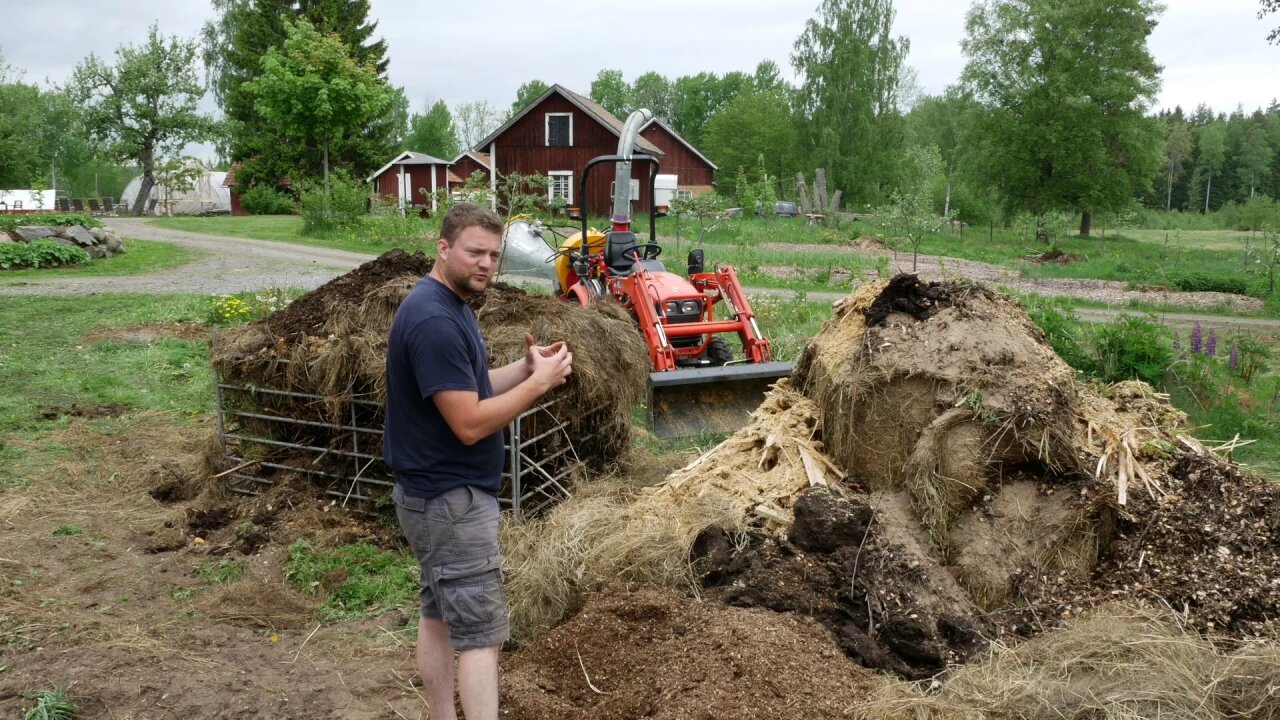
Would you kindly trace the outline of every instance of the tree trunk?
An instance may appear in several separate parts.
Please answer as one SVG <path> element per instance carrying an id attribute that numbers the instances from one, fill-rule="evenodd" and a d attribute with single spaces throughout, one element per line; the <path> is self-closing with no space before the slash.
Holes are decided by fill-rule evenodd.
<path id="1" fill-rule="evenodd" d="M 141 216 L 149 200 L 151 192 L 155 184 L 154 173 L 154 149 L 149 146 L 144 146 L 141 160 L 142 172 L 142 178 L 137 196 L 131 209 L 130 214 L 134 216 Z"/>
<path id="2" fill-rule="evenodd" d="M 950 204 L 952 192 L 952 184 L 950 176 L 948 176 L 946 184 L 946 193 L 944 203 L 944 218 L 950 219 Z"/>
<path id="3" fill-rule="evenodd" d="M 1079 235 L 1085 237 L 1090 236 L 1092 224 L 1091 223 L 1091 213 L 1087 211 L 1082 212 Z"/>
<path id="4" fill-rule="evenodd" d="M 1212 174 L 1212 170 L 1210 169 L 1207 182 L 1206 189 L 1206 196 L 1205 201 L 1204 212 L 1206 215 L 1209 211 L 1210 194 L 1211 190 Z"/>
<path id="5" fill-rule="evenodd" d="M 801 209 L 806 215 L 813 212 L 813 207 L 809 197 L 806 181 L 802 173 L 796 172 L 796 188 Z"/>
<path id="6" fill-rule="evenodd" d="M 1169 170 L 1167 184 L 1166 210 L 1167 212 L 1171 211 L 1171 197 L 1174 167 L 1171 162 Z"/>
<path id="7" fill-rule="evenodd" d="M 329 142 L 324 143 L 323 158 L 324 187 L 325 199 L 325 214 L 327 221 L 330 210 L 330 188 L 329 165 Z"/>

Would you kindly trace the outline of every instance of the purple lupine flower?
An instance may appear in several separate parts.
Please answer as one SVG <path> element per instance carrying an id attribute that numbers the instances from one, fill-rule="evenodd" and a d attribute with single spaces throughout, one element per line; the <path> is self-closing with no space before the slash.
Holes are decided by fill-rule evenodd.
<path id="1" fill-rule="evenodd" d="M 1216 356 L 1216 349 L 1217 339 L 1215 330 L 1211 328 L 1209 331 L 1208 337 L 1205 344 L 1204 354 L 1211 357 Z"/>
<path id="2" fill-rule="evenodd" d="M 1233 342 L 1230 347 L 1229 356 L 1229 369 L 1233 372 L 1238 372 L 1240 365 L 1240 355 L 1238 346 Z"/>
<path id="3" fill-rule="evenodd" d="M 1190 345 L 1192 353 L 1201 353 L 1202 349 L 1202 329 L 1199 321 L 1195 321 L 1190 334 Z"/>

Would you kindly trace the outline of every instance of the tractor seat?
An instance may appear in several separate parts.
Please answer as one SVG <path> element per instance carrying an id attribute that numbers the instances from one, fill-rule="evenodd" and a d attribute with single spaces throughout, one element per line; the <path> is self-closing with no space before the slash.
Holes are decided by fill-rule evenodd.
<path id="1" fill-rule="evenodd" d="M 624 231 L 610 233 L 607 237 L 605 249 L 605 261 L 611 272 L 615 274 L 624 276 L 632 274 L 635 270 L 637 265 L 633 255 L 637 252 L 638 241 L 634 232 Z M 639 266 L 643 269 L 650 272 L 662 272 L 666 269 L 661 262 L 655 259 L 640 259 Z"/>

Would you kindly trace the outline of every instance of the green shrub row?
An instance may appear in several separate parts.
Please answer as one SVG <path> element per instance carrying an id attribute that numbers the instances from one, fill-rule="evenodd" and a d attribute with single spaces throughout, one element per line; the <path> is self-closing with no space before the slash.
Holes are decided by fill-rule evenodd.
<path id="1" fill-rule="evenodd" d="M 245 210 L 254 215 L 286 215 L 295 213 L 295 202 L 292 196 L 265 185 L 257 185 L 240 194 L 240 201 Z"/>
<path id="2" fill-rule="evenodd" d="M 10 231 L 19 226 L 55 226 L 78 225 L 88 228 L 102 227 L 102 223 L 93 216 L 81 213 L 36 213 L 34 214 L 22 214 L 0 215 L 0 230 Z"/>
<path id="3" fill-rule="evenodd" d="M 1218 292 L 1245 295 L 1250 295 L 1250 288 L 1246 278 L 1215 275 L 1203 273 L 1183 273 L 1169 278 L 1170 289 L 1179 291 L 1194 292 Z"/>
<path id="4" fill-rule="evenodd" d="M 12 243 L 0 244 L 0 270 L 65 266 L 78 264 L 89 261 L 90 257 L 86 251 L 77 247 L 73 247 L 48 239 L 42 239 L 27 243 Z"/>

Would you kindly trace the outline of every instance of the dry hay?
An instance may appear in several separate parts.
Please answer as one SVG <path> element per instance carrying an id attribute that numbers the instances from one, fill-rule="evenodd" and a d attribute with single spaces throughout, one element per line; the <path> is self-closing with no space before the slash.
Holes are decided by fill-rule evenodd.
<path id="1" fill-rule="evenodd" d="M 718 496 L 694 498 L 675 507 L 620 481 L 597 480 L 581 486 L 572 498 L 563 501 L 539 519 L 518 523 L 505 519 L 500 533 L 512 626 L 513 639 L 524 643 L 542 634 L 578 609 L 584 593 L 613 585 L 653 586 L 697 592 L 688 558 L 693 540 L 707 527 L 736 527 L 742 523 L 741 513 Z"/>
<path id="2" fill-rule="evenodd" d="M 1229 650 L 1181 624 L 1177 616 L 1167 611 L 1110 607 L 1079 619 L 1066 629 L 1049 632 L 1015 647 L 997 647 L 986 657 L 953 670 L 940 687 L 895 681 L 878 689 L 856 712 L 861 720 L 1071 720 L 1168 718 L 1186 720 L 1224 720 L 1229 718 L 1280 719 L 1280 645 L 1273 640 L 1253 642 Z"/>
<path id="3" fill-rule="evenodd" d="M 234 328 L 215 338 L 212 360 L 222 376 L 232 383 L 289 390 L 319 396 L 319 402 L 255 392 L 247 401 L 241 394 L 227 393 L 228 404 L 247 403 L 253 412 L 321 422 L 351 422 L 351 397 L 384 402 L 387 337 L 397 309 L 420 279 L 431 270 L 432 260 L 421 253 L 411 255 L 396 249 L 307 294 L 262 321 Z M 578 458 L 601 467 L 616 459 L 629 443 L 629 411 L 644 389 L 649 364 L 646 345 L 628 314 L 613 302 L 600 302 L 584 308 L 545 297 L 531 296 L 518 288 L 497 284 L 471 301 L 495 367 L 522 357 L 528 332 L 542 345 L 564 340 L 574 355 L 574 371 L 570 381 L 545 397 L 552 409 L 535 414 L 523 428 L 525 437 L 536 437 L 564 422 L 564 431 L 545 438 L 527 452 L 536 459 L 562 449 L 565 437 L 574 439 Z M 240 425 L 253 434 L 322 448 L 350 443 L 348 435 L 336 436 L 326 428 L 303 428 L 260 419 L 240 418 Z M 356 422 L 364 427 L 381 428 L 382 411 L 356 405 Z M 376 456 L 380 447 L 361 448 Z"/>
<path id="4" fill-rule="evenodd" d="M 582 593 L 615 583 L 656 586 L 697 593 L 697 584 L 689 556 L 696 540 L 711 527 L 732 536 L 755 521 L 779 529 L 789 522 L 789 507 L 801 489 L 837 483 L 842 474 L 826 459 L 816 438 L 816 407 L 783 380 L 754 413 L 747 427 L 676 471 L 657 486 L 644 487 L 596 480 L 537 521 L 504 526 L 502 541 L 513 621 L 513 636 L 522 641 L 536 636 L 577 609 Z"/>
<path id="5" fill-rule="evenodd" d="M 277 579 L 270 580 L 246 579 L 219 586 L 213 593 L 199 596 L 196 605 L 210 618 L 233 625 L 277 630 L 296 629 L 315 619 L 317 600 L 306 596 Z"/>

